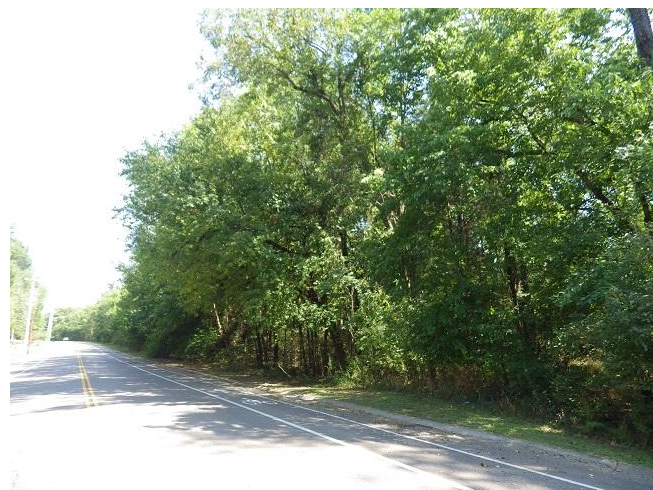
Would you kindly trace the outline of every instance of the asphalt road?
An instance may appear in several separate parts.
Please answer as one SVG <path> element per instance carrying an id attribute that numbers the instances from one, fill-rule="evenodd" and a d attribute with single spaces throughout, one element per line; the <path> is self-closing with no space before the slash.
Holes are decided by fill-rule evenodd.
<path id="1" fill-rule="evenodd" d="M 11 365 L 10 447 L 11 489 L 191 489 L 197 488 L 254 489 L 461 489 L 488 490 L 597 489 L 634 490 L 653 488 L 653 480 L 648 474 L 625 471 L 590 474 L 571 461 L 566 469 L 553 472 L 544 464 L 527 464 L 500 455 L 501 447 L 478 449 L 472 444 L 447 445 L 397 428 L 382 427 L 364 419 L 299 405 L 284 399 L 267 397 L 215 377 L 177 369 L 170 369 L 94 345 L 74 342 L 54 342 L 34 350 L 30 357 L 16 360 Z"/>

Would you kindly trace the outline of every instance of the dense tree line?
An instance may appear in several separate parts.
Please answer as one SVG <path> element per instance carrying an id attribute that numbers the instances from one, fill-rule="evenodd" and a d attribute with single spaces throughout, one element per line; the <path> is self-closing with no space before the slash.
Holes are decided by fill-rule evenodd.
<path id="1" fill-rule="evenodd" d="M 55 310 L 54 315 L 55 320 L 51 339 L 58 341 L 66 338 L 72 341 L 90 341 L 109 342 L 115 339 L 114 333 L 118 320 L 117 311 L 122 291 L 118 289 L 112 289 L 101 297 L 95 304 L 83 308 L 67 307 L 62 307 Z"/>
<path id="2" fill-rule="evenodd" d="M 92 338 L 142 349 L 153 355 L 274 368 L 316 377 L 341 375 L 360 382 L 412 387 L 445 395 L 493 399 L 518 409 L 616 438 L 634 438 L 645 445 L 653 442 L 653 234 L 651 212 L 653 193 L 653 70 L 636 45 L 626 10 L 437 10 L 249 10 L 206 12 L 200 26 L 216 55 L 205 62 L 205 110 L 177 134 L 125 155 L 123 174 L 131 186 L 120 215 L 128 228 L 132 262 L 124 268 L 123 288 L 100 306 Z"/>
<path id="3" fill-rule="evenodd" d="M 34 274 L 32 263 L 28 250 L 23 243 L 16 238 L 12 229 L 10 233 L 10 300 L 9 333 L 11 340 L 24 340 L 25 326 Z M 32 331 L 32 340 L 44 340 L 46 323 L 43 314 L 46 291 L 42 285 L 35 283 L 34 298 L 34 305 L 31 313 Z"/>

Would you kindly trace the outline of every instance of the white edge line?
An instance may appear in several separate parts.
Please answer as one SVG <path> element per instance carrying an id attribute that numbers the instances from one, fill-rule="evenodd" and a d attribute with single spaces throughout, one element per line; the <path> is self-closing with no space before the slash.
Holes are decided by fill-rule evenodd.
<path id="1" fill-rule="evenodd" d="M 399 437 L 430 445 L 447 450 L 499 464 L 505 466 L 533 473 L 542 476 L 558 480 L 590 489 L 595 490 L 606 490 L 602 488 L 593 486 L 561 477 L 503 461 L 480 455 L 466 451 L 419 438 L 412 436 L 399 433 L 390 430 L 377 427 L 368 424 L 318 410 L 288 403 L 280 400 L 275 400 L 281 403 L 290 405 L 345 421 L 363 426 Z"/>
<path id="2" fill-rule="evenodd" d="M 237 388 L 241 393 L 281 403 L 286 405 L 316 413 L 355 424 L 403 438 L 473 457 L 505 466 L 561 481 L 567 483 L 593 490 L 607 490 L 603 488 L 568 479 L 551 474 L 477 454 L 441 444 L 385 429 L 347 418 L 337 415 L 292 403 L 258 394 L 240 387 L 237 384 L 224 379 L 218 376 L 204 373 L 195 373 L 204 376 L 208 376 L 226 383 Z M 156 366 L 152 366 L 161 370 L 175 374 L 180 374 L 162 367 Z"/>
<path id="3" fill-rule="evenodd" d="M 174 380 L 152 372 L 103 352 L 107 356 L 112 358 L 131 367 L 191 390 L 198 392 L 232 405 L 252 412 L 294 428 L 324 439 L 342 446 L 355 449 L 375 456 L 387 462 L 417 474 L 424 475 L 430 478 L 436 479 L 439 483 L 461 490 L 473 490 L 472 488 L 460 485 L 452 481 L 445 478 L 409 465 L 369 450 L 360 446 L 343 441 L 283 419 L 231 400 Z"/>
<path id="4" fill-rule="evenodd" d="M 286 405 L 316 413 L 362 426 L 398 437 L 407 439 L 473 457 L 481 459 L 512 468 L 536 474 L 593 490 L 606 490 L 606 489 L 579 482 L 529 468 L 488 457 L 434 442 L 382 428 L 344 417 L 315 409 L 273 398 L 250 391 L 222 378 L 209 374 L 197 373 L 204 376 L 210 376 L 223 382 L 235 388 L 241 393 L 267 400 L 274 401 Z M 173 373 L 173 371 L 158 367 L 158 369 Z"/>

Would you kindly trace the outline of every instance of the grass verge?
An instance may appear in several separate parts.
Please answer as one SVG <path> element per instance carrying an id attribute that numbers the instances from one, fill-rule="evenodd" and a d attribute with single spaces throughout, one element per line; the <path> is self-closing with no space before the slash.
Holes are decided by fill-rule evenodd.
<path id="1" fill-rule="evenodd" d="M 366 390 L 328 386 L 315 385 L 292 388 L 292 393 L 344 401 L 363 406 L 448 424 L 475 429 L 502 436 L 529 441 L 631 464 L 641 465 L 653 469 L 653 454 L 646 449 L 619 445 L 596 440 L 580 434 L 575 434 L 555 426 L 544 423 L 535 423 L 520 417 L 500 413 L 495 407 L 465 402 L 461 403 L 438 399 L 431 396 L 422 396 L 414 394 L 381 390 Z"/>

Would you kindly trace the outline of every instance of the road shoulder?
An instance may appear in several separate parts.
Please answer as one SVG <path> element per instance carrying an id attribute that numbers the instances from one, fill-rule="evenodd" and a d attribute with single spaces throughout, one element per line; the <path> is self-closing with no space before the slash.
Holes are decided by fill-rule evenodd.
<path id="1" fill-rule="evenodd" d="M 487 455 L 502 461 L 563 476 L 572 476 L 592 481 L 600 476 L 612 478 L 616 481 L 626 477 L 630 484 L 629 488 L 653 488 L 653 471 L 643 466 L 629 464 L 609 458 L 598 457 L 543 444 L 498 435 L 478 430 L 395 413 L 340 400 L 318 397 L 308 394 L 294 394 L 285 387 L 275 383 L 262 383 L 258 381 L 248 381 L 240 377 L 216 375 L 212 374 L 218 380 L 225 380 L 247 389 L 254 393 L 329 412 L 339 416 L 351 418 L 364 423 L 425 440 L 463 449 L 475 454 Z M 207 373 L 201 369 L 188 369 L 192 371 Z"/>
<path id="2" fill-rule="evenodd" d="M 337 399 L 315 395 L 296 386 L 245 375 L 229 375 L 212 373 L 208 367 L 179 362 L 147 360 L 163 367 L 212 376 L 218 382 L 226 382 L 260 395 L 277 398 L 283 401 L 318 409 L 375 426 L 399 432 L 408 436 L 461 448 L 477 454 L 485 454 L 510 463 L 557 474 L 581 477 L 592 479 L 599 476 L 620 479 L 626 477 L 632 488 L 653 488 L 653 470 L 640 465 L 633 465 L 603 457 L 599 457 L 520 439 L 511 438 L 465 427 L 392 412 Z"/>

